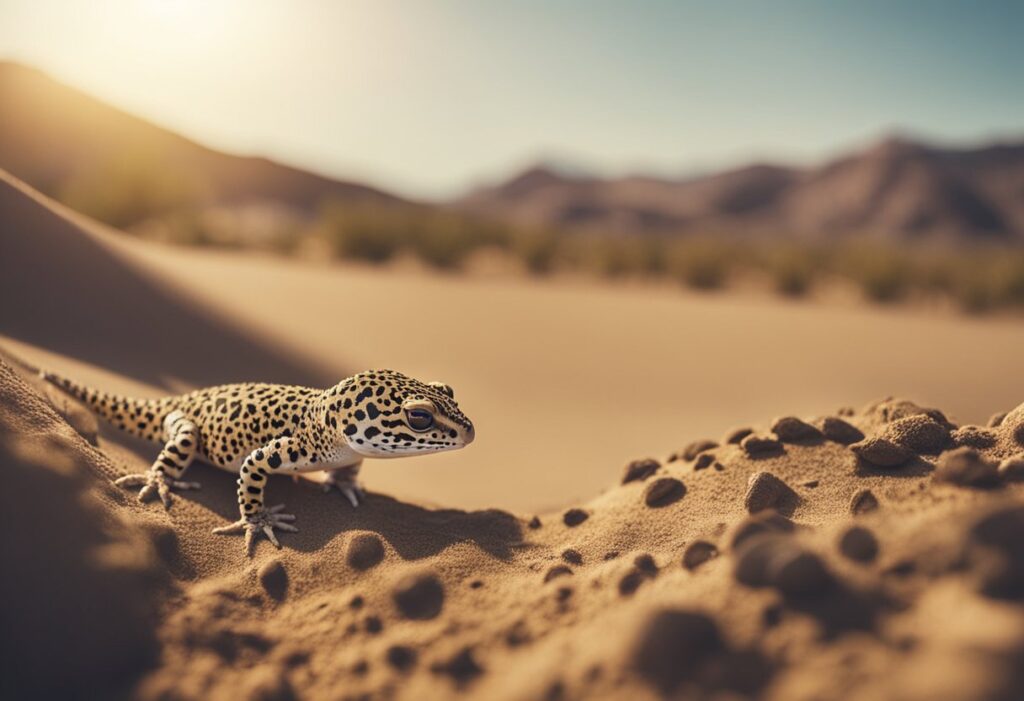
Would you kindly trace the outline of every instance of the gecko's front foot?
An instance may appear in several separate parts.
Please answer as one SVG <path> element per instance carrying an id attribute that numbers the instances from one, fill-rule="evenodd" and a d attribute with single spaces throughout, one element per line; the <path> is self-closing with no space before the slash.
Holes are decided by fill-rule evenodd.
<path id="1" fill-rule="evenodd" d="M 113 484 L 129 488 L 141 487 L 138 496 L 139 501 L 144 502 L 156 495 L 159 497 L 165 508 L 170 508 L 172 501 L 171 489 L 200 489 L 200 483 L 180 480 L 170 477 L 162 471 L 151 469 L 144 473 L 135 473 L 124 476 L 115 480 Z"/>
<path id="2" fill-rule="evenodd" d="M 323 487 L 325 493 L 335 489 L 341 492 L 354 507 L 358 507 L 365 499 L 365 491 L 357 478 L 358 472 L 358 468 L 339 468 L 328 472 Z"/>
<path id="3" fill-rule="evenodd" d="M 247 554 L 251 555 L 253 551 L 253 544 L 261 531 L 277 548 L 281 547 L 274 532 L 275 528 L 291 532 L 299 531 L 291 522 L 295 520 L 295 515 L 279 513 L 284 507 L 283 503 L 268 509 L 262 508 L 253 515 L 243 517 L 230 525 L 214 529 L 213 532 L 217 534 L 228 534 L 245 533 L 245 547 Z"/>

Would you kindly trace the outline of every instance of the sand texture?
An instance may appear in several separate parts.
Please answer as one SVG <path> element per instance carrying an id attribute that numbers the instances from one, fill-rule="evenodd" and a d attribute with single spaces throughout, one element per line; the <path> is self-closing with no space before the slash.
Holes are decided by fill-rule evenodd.
<path id="1" fill-rule="evenodd" d="M 231 478 L 211 470 L 193 470 L 205 489 L 163 510 L 109 484 L 117 462 L 76 432 L 5 364 L 0 371 L 0 445 L 7 474 L 1 509 L 20 535 L 3 539 L 3 562 L 17 565 L 4 582 L 5 644 L 15 674 L 3 680 L 14 698 L 46 691 L 120 690 L 142 699 L 572 698 L 961 699 L 1019 698 L 1024 647 L 1024 550 L 1019 544 L 1024 512 L 1024 404 L 990 427 L 956 427 L 939 412 L 894 399 L 850 415 L 767 422 L 736 443 L 721 437 L 669 462 L 646 461 L 624 467 L 622 481 L 588 502 L 536 517 L 495 510 L 469 511 L 429 508 L 375 493 L 357 510 L 312 485 L 280 479 L 273 493 L 299 515 L 300 534 L 286 534 L 283 550 L 261 541 L 252 560 L 245 558 L 238 540 L 209 533 L 234 514 Z"/>

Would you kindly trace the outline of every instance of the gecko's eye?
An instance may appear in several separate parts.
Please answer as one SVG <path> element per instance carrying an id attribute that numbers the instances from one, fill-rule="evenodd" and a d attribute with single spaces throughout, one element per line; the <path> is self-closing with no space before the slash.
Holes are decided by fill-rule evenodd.
<path id="1" fill-rule="evenodd" d="M 434 418 L 430 412 L 423 409 L 410 409 L 406 411 L 406 417 L 408 425 L 414 430 L 420 432 L 428 430 L 433 426 Z"/>

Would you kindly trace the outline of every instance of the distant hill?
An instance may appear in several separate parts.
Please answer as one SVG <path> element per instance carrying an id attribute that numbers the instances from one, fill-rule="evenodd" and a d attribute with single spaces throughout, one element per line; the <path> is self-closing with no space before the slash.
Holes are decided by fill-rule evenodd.
<path id="1" fill-rule="evenodd" d="M 398 197 L 364 185 L 327 178 L 261 158 L 229 155 L 207 148 L 177 134 L 126 113 L 56 81 L 40 71 L 12 62 L 0 62 L 0 166 L 39 190 L 66 201 L 75 194 L 100 189 L 97 183 L 139 190 L 137 199 L 154 198 L 158 204 L 221 205 L 268 204 L 308 213 L 327 198 L 361 203 L 404 204 Z M 116 225 L 127 225 L 129 221 L 108 221 Z"/>
<path id="2" fill-rule="evenodd" d="M 542 166 L 531 168 L 503 183 L 475 190 L 453 204 L 459 209 L 527 226 L 629 233 L 738 233 L 793 236 L 812 240 L 859 235 L 907 241 L 930 241 L 1024 243 L 1024 142 L 994 145 L 972 149 L 942 148 L 906 139 L 889 138 L 860 151 L 812 168 L 802 169 L 762 164 L 684 180 L 637 177 L 607 179 L 566 175 Z"/>

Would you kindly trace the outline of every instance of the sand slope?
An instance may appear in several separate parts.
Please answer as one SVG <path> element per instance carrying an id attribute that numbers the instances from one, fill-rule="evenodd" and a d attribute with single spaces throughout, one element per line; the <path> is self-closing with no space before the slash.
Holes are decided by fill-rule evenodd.
<path id="1" fill-rule="evenodd" d="M 34 192 L 9 175 L 0 170 L 0 333 L 157 385 L 205 385 L 260 377 L 295 384 L 324 384 L 331 379 L 317 364 L 280 350 L 264 338 L 240 327 L 236 322 L 202 309 L 187 293 L 155 275 L 141 271 L 117 252 L 108 232 Z"/>
<path id="2" fill-rule="evenodd" d="M 434 510 L 375 494 L 355 512 L 338 497 L 281 479 L 271 494 L 299 515 L 300 534 L 287 534 L 282 551 L 262 541 L 252 561 L 243 557 L 239 539 L 214 536 L 208 531 L 232 515 L 233 487 L 206 470 L 193 473 L 205 483 L 195 499 L 178 499 L 171 510 L 138 504 L 109 485 L 111 463 L 70 432 L 6 367 L 0 374 L 4 452 L 60 436 L 77 477 L 98 499 L 93 505 L 120 524 L 123 539 L 147 539 L 152 546 L 132 546 L 135 566 L 126 574 L 91 580 L 144 597 L 161 613 L 154 633 L 161 651 L 155 667 L 117 665 L 119 641 L 92 640 L 99 666 L 64 673 L 84 685 L 134 683 L 132 697 L 202 699 L 647 698 L 880 699 L 1012 699 L 1024 691 L 1019 671 L 1024 647 L 1024 552 L 1018 542 L 1024 519 L 1024 488 L 1018 482 L 1024 459 L 1024 404 L 990 428 L 951 426 L 940 413 L 905 402 L 886 401 L 851 416 L 812 421 L 832 438 L 793 419 L 764 426 L 741 444 L 705 445 L 672 462 L 633 464 L 620 484 L 594 500 L 534 519 L 498 511 Z M 44 522 L 53 497 L 43 483 L 18 482 L 19 516 L 31 527 Z M 52 527 L 33 530 L 32 550 L 11 554 L 19 564 L 35 562 L 29 552 L 58 552 L 65 567 L 83 550 L 78 541 L 60 551 L 53 545 L 67 530 Z M 108 623 L 116 630 L 152 645 L 133 619 L 117 612 Z M 40 659 L 51 649 L 45 638 L 18 638 L 23 656 Z M 172 589 L 126 579 L 139 572 L 165 571 Z M 82 605 L 61 617 L 72 631 L 96 610 Z M 18 607 L 45 608 L 46 595 L 20 590 Z M 91 518 L 86 511 L 60 510 L 75 531 Z M 882 468 L 868 461 L 888 462 L 895 454 L 905 464 Z M 18 470 L 49 470 L 38 458 Z M 11 417 L 38 416 L 31 428 Z M 861 431 L 869 439 L 847 446 Z"/>

